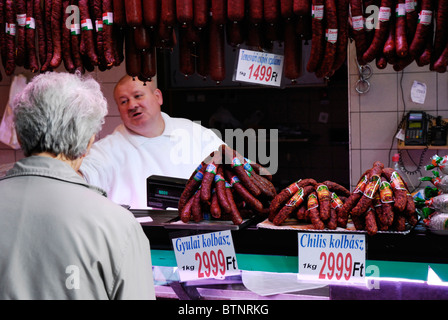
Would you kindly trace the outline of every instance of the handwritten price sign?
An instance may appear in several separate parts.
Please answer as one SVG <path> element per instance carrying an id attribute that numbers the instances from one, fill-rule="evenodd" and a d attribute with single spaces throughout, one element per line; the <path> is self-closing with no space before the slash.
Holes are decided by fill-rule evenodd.
<path id="1" fill-rule="evenodd" d="M 232 275 L 239 274 L 232 237 L 230 231 L 222 231 L 185 237 L 172 239 L 172 241 L 177 263 L 180 280 L 184 281 L 208 278 L 218 278 Z"/>
<path id="2" fill-rule="evenodd" d="M 320 233 L 298 233 L 299 279 L 345 282 L 365 282 L 365 265 L 366 249 L 365 234 Z"/>
<path id="3" fill-rule="evenodd" d="M 283 65 L 283 56 L 269 53 L 240 49 L 239 53 L 236 73 L 234 77 L 236 81 L 248 82 L 258 84 L 272 86 L 280 86 L 282 77 Z"/>

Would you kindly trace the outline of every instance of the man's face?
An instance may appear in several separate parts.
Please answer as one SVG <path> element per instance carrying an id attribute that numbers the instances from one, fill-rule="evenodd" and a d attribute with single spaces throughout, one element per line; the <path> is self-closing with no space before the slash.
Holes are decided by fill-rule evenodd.
<path id="1" fill-rule="evenodd" d="M 161 91 L 158 89 L 154 89 L 150 83 L 146 83 L 146 87 L 140 80 L 133 80 L 130 76 L 121 81 L 116 87 L 114 91 L 114 98 L 118 106 L 121 118 L 125 126 L 129 129 L 139 134 L 148 136 L 148 132 L 161 118 L 161 106 L 163 102 L 163 97 Z"/>

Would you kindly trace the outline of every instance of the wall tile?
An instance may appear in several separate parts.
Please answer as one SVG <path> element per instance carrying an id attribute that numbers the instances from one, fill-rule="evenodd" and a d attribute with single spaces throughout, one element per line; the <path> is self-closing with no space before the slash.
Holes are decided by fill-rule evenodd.
<path id="1" fill-rule="evenodd" d="M 368 112 L 360 114 L 361 142 L 361 149 L 376 149 L 389 148 L 392 142 L 392 139 L 396 131 L 397 115 L 395 112 Z"/>
<path id="2" fill-rule="evenodd" d="M 359 112 L 360 110 L 360 98 L 361 94 L 359 94 L 356 90 L 357 81 L 359 80 L 359 76 L 357 75 L 350 75 L 348 79 L 349 103 L 349 111 L 352 112 Z"/>
<path id="3" fill-rule="evenodd" d="M 350 180 L 351 190 L 353 190 L 356 186 L 360 176 L 362 174 L 361 163 L 361 150 L 353 150 L 353 148 L 350 152 Z"/>
<path id="4" fill-rule="evenodd" d="M 437 110 L 440 111 L 448 111 L 448 77 L 446 73 L 437 73 Z"/>
<path id="5" fill-rule="evenodd" d="M 118 125 L 122 123 L 121 118 L 118 116 L 108 116 L 107 115 L 105 124 L 104 124 L 102 129 L 99 134 L 99 138 L 103 138 L 109 134 L 111 134 Z"/>
<path id="6" fill-rule="evenodd" d="M 371 78 L 367 80 L 370 82 L 370 89 L 367 93 L 360 95 L 360 111 L 379 112 L 388 111 L 397 111 L 397 74 L 373 74 Z"/>
<path id="7" fill-rule="evenodd" d="M 108 112 L 109 110 L 108 116 L 119 116 L 119 113 L 118 108 L 114 100 L 113 94 L 114 86 L 115 88 L 115 83 L 101 83 L 101 88 L 106 99 L 108 103 Z"/>
<path id="8" fill-rule="evenodd" d="M 349 113 L 350 119 L 349 127 L 350 133 L 350 145 L 351 149 L 360 149 L 361 147 L 361 142 L 360 138 L 361 136 L 361 132 L 360 113 L 359 112 Z"/>

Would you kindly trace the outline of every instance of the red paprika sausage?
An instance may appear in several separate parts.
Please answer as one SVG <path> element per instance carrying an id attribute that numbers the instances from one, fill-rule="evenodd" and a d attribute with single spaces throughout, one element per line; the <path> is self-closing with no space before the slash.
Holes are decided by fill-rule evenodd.
<path id="1" fill-rule="evenodd" d="M 125 0 L 125 12 L 127 25 L 131 27 L 134 27 L 142 25 L 143 21 L 142 8 L 142 0 Z"/>
<path id="2" fill-rule="evenodd" d="M 173 27 L 176 21 L 175 2 L 175 0 L 164 0 L 162 1 L 161 2 L 161 14 L 160 21 L 168 27 Z"/>
<path id="3" fill-rule="evenodd" d="M 264 0 L 263 4 L 264 8 L 263 13 L 264 19 L 267 23 L 272 24 L 276 23 L 280 15 L 279 6 L 279 4 L 277 0 Z"/>
<path id="4" fill-rule="evenodd" d="M 309 0 L 293 0 L 293 13 L 299 16 L 305 15 L 309 15 L 311 12 L 311 1 Z"/>
<path id="5" fill-rule="evenodd" d="M 335 0 L 325 0 L 325 17 L 326 23 L 325 36 L 326 40 L 325 42 L 324 57 L 319 67 L 316 71 L 316 77 L 324 77 L 329 75 L 332 69 L 336 53 L 338 36 L 338 25 L 337 12 L 336 7 Z"/>
<path id="6" fill-rule="evenodd" d="M 285 77 L 293 81 L 300 77 L 302 70 L 301 71 L 302 63 L 302 42 L 300 38 L 296 35 L 295 30 L 295 24 L 293 20 L 289 20 L 285 22 L 284 33 L 285 31 L 284 42 L 284 71 Z"/>
<path id="7" fill-rule="evenodd" d="M 66 12 L 66 8 L 67 8 L 69 4 L 69 0 L 62 0 L 62 9 L 63 17 L 61 26 L 62 30 L 61 48 L 62 52 L 62 59 L 66 70 L 71 73 L 74 73 L 76 69 L 72 58 L 71 47 L 71 40 L 70 29 L 66 28 L 65 22 L 69 17 L 69 13 Z M 34 42 L 34 38 L 33 36 L 32 42 Z"/>
<path id="8" fill-rule="evenodd" d="M 26 17 L 26 0 L 15 0 L 16 18 L 17 23 L 16 26 L 16 47 L 15 60 L 17 66 L 24 66 L 25 60 L 25 56 L 26 50 L 25 52 L 26 37 L 25 33 Z"/>
<path id="9" fill-rule="evenodd" d="M 198 167 L 192 174 L 188 180 L 182 193 L 179 199 L 178 205 L 178 209 L 180 212 L 187 202 L 193 195 L 198 189 L 201 184 L 206 167 L 206 166 L 203 161 Z"/>
<path id="10" fill-rule="evenodd" d="M 135 46 L 134 34 L 132 29 L 128 28 L 126 33 L 125 42 L 125 64 L 126 72 L 129 76 L 134 77 L 138 77 L 140 73 L 141 69 L 141 59 L 140 52 L 138 52 Z"/>
<path id="11" fill-rule="evenodd" d="M 350 8 L 352 20 L 352 35 L 355 42 L 356 52 L 356 56 L 359 64 L 363 65 L 366 63 L 363 59 L 363 55 L 366 50 L 368 46 L 367 42 L 366 33 L 364 25 L 363 4 L 362 0 L 350 0 Z"/>
<path id="12" fill-rule="evenodd" d="M 237 207 L 233 196 L 232 189 L 229 185 L 227 188 L 226 186 L 226 192 L 227 198 L 230 204 L 232 210 L 231 212 L 231 216 L 232 222 L 236 225 L 240 225 L 243 221 L 243 220 L 239 211 Z"/>
<path id="13" fill-rule="evenodd" d="M 116 58 L 116 54 L 114 46 L 115 37 L 114 32 L 114 21 L 113 8 L 111 0 L 102 0 L 102 10 L 103 16 L 102 20 L 103 26 L 103 30 L 102 34 L 103 38 L 102 45 L 104 60 L 107 67 L 111 67 L 111 66 L 116 64 L 115 60 Z"/>
<path id="14" fill-rule="evenodd" d="M 208 0 L 193 0 L 194 9 L 193 12 L 193 23 L 196 27 L 200 29 L 205 27 L 207 25 L 209 14 L 209 4 Z"/>
<path id="15" fill-rule="evenodd" d="M 337 0 L 337 21 L 338 29 L 337 44 L 337 48 L 335 54 L 334 62 L 332 68 L 334 70 L 338 70 L 342 66 L 346 59 L 347 53 L 349 26 L 348 22 L 349 14 L 349 0 Z"/>
<path id="16" fill-rule="evenodd" d="M 43 21 L 43 15 L 41 3 L 43 1 L 39 0 L 35 0 L 33 1 L 34 9 L 34 16 L 35 20 L 37 37 L 38 49 L 38 54 L 40 66 L 44 64 L 46 59 L 46 46 L 45 27 Z"/>
<path id="17" fill-rule="evenodd" d="M 79 7 L 81 23 L 81 41 L 83 45 L 80 50 L 82 55 L 85 55 L 93 66 L 98 65 L 98 57 L 96 53 L 95 48 L 93 36 L 93 25 L 90 14 L 89 9 L 89 5 L 88 0 L 79 0 Z M 56 50 L 56 48 L 53 49 Z"/>
<path id="18" fill-rule="evenodd" d="M 437 13 L 436 18 L 436 26 L 434 40 L 434 62 L 439 58 L 448 42 L 448 1 L 438 1 Z"/>
<path id="19" fill-rule="evenodd" d="M 193 47 L 189 42 L 187 36 L 187 28 L 180 28 L 179 33 L 179 71 L 186 77 L 194 74 L 195 70 L 195 63 Z"/>
<path id="20" fill-rule="evenodd" d="M 262 22 L 263 20 L 263 0 L 248 0 L 248 15 L 249 21 L 253 24 L 258 24 Z"/>
<path id="21" fill-rule="evenodd" d="M 26 0 L 26 10 L 27 10 L 26 14 L 28 19 L 30 20 L 32 19 L 25 29 L 26 44 L 28 53 L 28 66 L 32 73 L 39 71 L 38 61 L 35 44 L 36 43 L 35 38 L 35 24 L 34 13 L 33 0 Z"/>
<path id="22" fill-rule="evenodd" d="M 245 16 L 245 0 L 227 0 L 227 16 L 230 21 L 234 22 L 238 22 L 243 20 Z"/>
<path id="23" fill-rule="evenodd" d="M 195 196 L 193 195 L 182 209 L 183 210 L 179 210 L 180 214 L 180 219 L 181 217 L 182 222 L 187 223 L 190 221 L 192 211 L 192 207 Z"/>
<path id="24" fill-rule="evenodd" d="M 226 5 L 227 0 L 211 0 L 210 8 L 210 12 L 211 20 L 214 24 L 222 25 L 226 22 L 227 14 L 226 12 L 227 4 Z"/>
<path id="25" fill-rule="evenodd" d="M 307 202 L 307 208 L 308 214 L 314 229 L 318 230 L 322 230 L 326 227 L 320 218 L 320 215 L 318 207 L 319 207 L 319 204 L 316 192 L 312 192 L 308 197 Z"/>
<path id="26" fill-rule="evenodd" d="M 121 26 L 125 26 L 126 24 L 126 17 L 125 4 L 125 0 L 113 0 L 113 5 L 114 21 L 117 25 Z"/>
<path id="27" fill-rule="evenodd" d="M 369 47 L 363 55 L 363 61 L 367 63 L 373 61 L 378 53 L 383 49 L 385 41 L 386 41 L 389 33 L 389 29 L 390 19 L 394 7 L 392 0 L 381 0 L 381 5 L 379 13 L 378 20 L 379 28 L 375 30 L 375 33 L 372 42 Z"/>
<path id="28" fill-rule="evenodd" d="M 157 26 L 158 25 L 160 9 L 160 2 L 162 1 L 156 0 L 143 0 L 142 2 L 143 16 L 143 21 L 145 26 L 150 27 L 152 28 Z"/>
<path id="29" fill-rule="evenodd" d="M 380 161 L 376 161 L 373 166 L 369 173 L 368 182 L 366 186 L 362 196 L 355 207 L 351 211 L 352 216 L 359 216 L 366 212 L 369 207 L 372 203 L 376 192 L 378 191 L 381 180 L 381 173 L 384 166 Z"/>
<path id="30" fill-rule="evenodd" d="M 396 53 L 398 57 L 405 57 L 408 53 L 408 48 L 406 28 L 406 7 L 405 0 L 398 0 L 397 2 L 395 26 L 395 41 Z"/>
<path id="31" fill-rule="evenodd" d="M 15 32 L 16 22 L 15 15 L 14 0 L 6 0 L 5 5 L 5 21 L 8 25 L 9 29 L 6 33 L 5 37 L 6 45 L 6 56 L 5 71 L 6 75 L 13 75 L 15 68 Z"/>
<path id="32" fill-rule="evenodd" d="M 62 0 L 53 0 L 52 5 L 51 27 L 52 29 L 53 53 L 52 59 L 50 63 L 50 67 L 54 69 L 60 65 L 62 61 L 62 29 L 61 31 L 62 25 Z M 81 3 L 80 6 L 81 8 Z"/>
<path id="33" fill-rule="evenodd" d="M 288 20 L 292 18 L 294 13 L 294 8 L 293 3 L 294 5 L 294 0 L 281 0 L 280 3 L 280 13 L 281 17 L 288 19 Z"/>
<path id="34" fill-rule="evenodd" d="M 324 23 L 324 0 L 313 0 L 312 4 L 313 4 L 312 32 L 312 37 L 310 57 L 307 66 L 307 71 L 311 73 L 316 71 L 322 60 L 324 52 L 324 42 L 325 38 Z"/>
<path id="35" fill-rule="evenodd" d="M 218 84 L 225 79 L 226 73 L 225 57 L 224 28 L 215 23 L 211 23 L 209 30 L 209 53 L 210 78 Z"/>
<path id="36" fill-rule="evenodd" d="M 176 0 L 176 16 L 179 23 L 184 24 L 188 24 L 192 22 L 193 20 L 193 0 Z"/>
<path id="37" fill-rule="evenodd" d="M 416 58 L 421 55 L 425 48 L 426 40 L 430 32 L 430 30 L 433 26 L 432 22 L 433 16 L 433 9 L 432 0 L 421 0 L 421 9 L 419 17 L 419 22 L 417 26 L 415 34 L 412 41 L 409 46 L 409 54 Z"/>
<path id="38" fill-rule="evenodd" d="M 152 79 L 156 74 L 156 50 L 154 46 L 149 47 L 151 48 L 145 50 L 141 52 L 141 72 L 140 77 L 144 82 L 148 81 L 152 81 Z"/>

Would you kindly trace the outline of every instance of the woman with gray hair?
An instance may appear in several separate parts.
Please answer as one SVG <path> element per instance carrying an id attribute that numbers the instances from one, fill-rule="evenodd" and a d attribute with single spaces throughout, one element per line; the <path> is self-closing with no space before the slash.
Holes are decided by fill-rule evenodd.
<path id="1" fill-rule="evenodd" d="M 101 128 L 107 111 L 107 103 L 95 79 L 75 74 L 50 72 L 36 76 L 16 98 L 13 103 L 16 130 L 25 158 L 17 162 L 0 181 L 0 271 L 0 299 L 155 299 L 149 242 L 140 225 L 130 212 L 107 199 L 103 190 L 89 185 L 76 173 Z"/>

